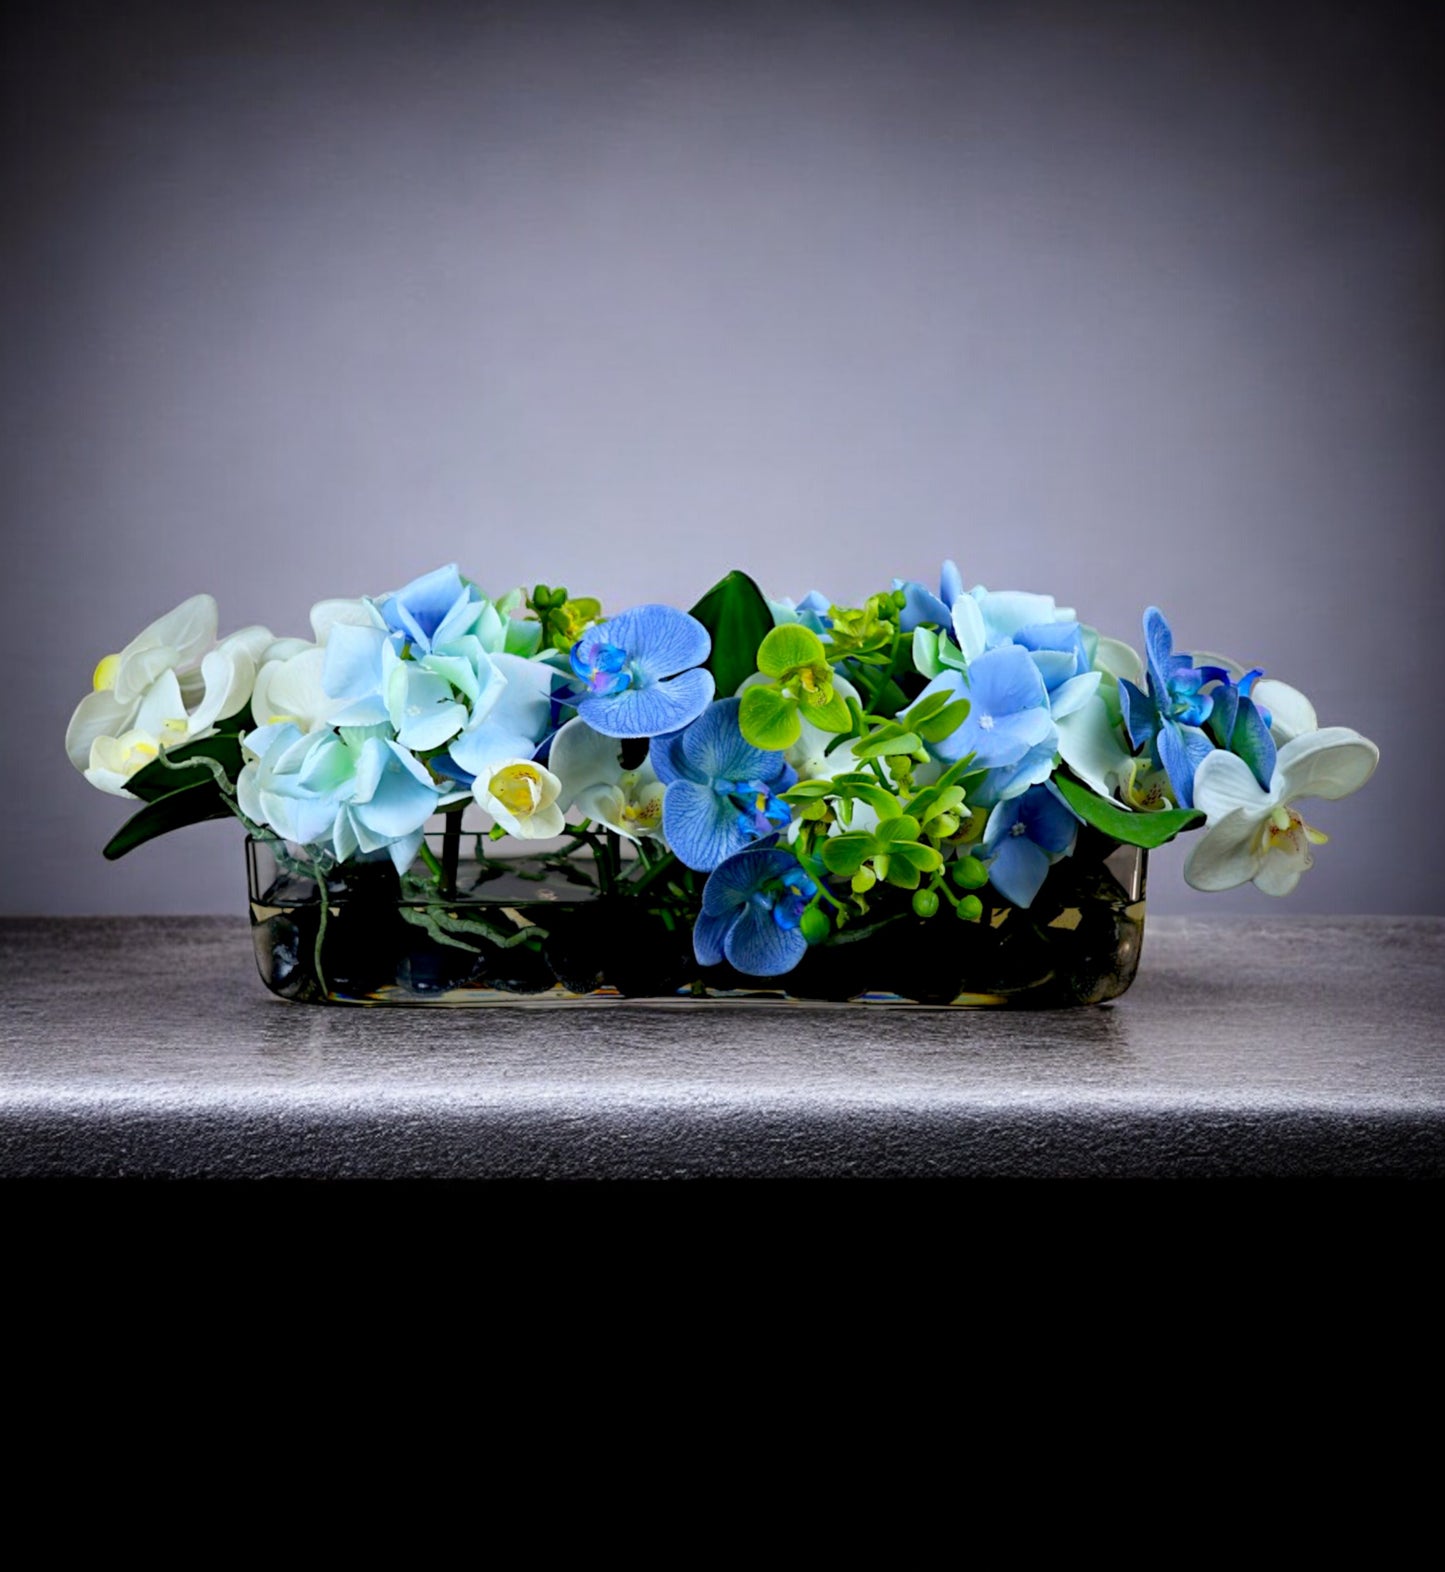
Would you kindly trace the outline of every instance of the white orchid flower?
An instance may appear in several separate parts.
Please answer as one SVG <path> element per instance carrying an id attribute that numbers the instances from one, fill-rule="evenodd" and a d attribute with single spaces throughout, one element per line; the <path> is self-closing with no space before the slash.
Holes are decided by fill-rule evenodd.
<path id="1" fill-rule="evenodd" d="M 258 659 L 274 640 L 269 630 L 254 625 L 229 636 L 214 648 L 217 611 L 213 597 L 202 595 L 193 597 L 148 627 L 120 652 L 101 660 L 94 673 L 95 690 L 78 704 L 67 729 L 66 748 L 72 761 L 98 789 L 130 797 L 124 782 L 162 752 L 210 734 L 217 723 L 238 713 L 250 700 Z"/>
<path id="2" fill-rule="evenodd" d="M 558 804 L 564 810 L 575 807 L 583 816 L 634 842 L 661 835 L 664 788 L 646 757 L 635 769 L 622 768 L 620 741 L 597 732 L 578 716 L 564 725 L 553 740 L 548 765 L 562 784 Z"/>
<path id="3" fill-rule="evenodd" d="M 1379 759 L 1378 746 L 1351 729 L 1333 726 L 1295 738 L 1281 747 L 1268 791 L 1261 788 L 1245 761 L 1221 749 L 1201 762 L 1194 780 L 1194 805 L 1207 815 L 1207 824 L 1192 848 L 1185 866 L 1185 879 L 1195 888 L 1207 891 L 1230 889 L 1251 881 L 1266 894 L 1281 896 L 1290 893 L 1313 861 L 1311 849 L 1328 838 L 1306 823 L 1292 804 L 1307 798 L 1340 799 L 1358 789 L 1369 779 Z"/>
<path id="4" fill-rule="evenodd" d="M 561 835 L 565 826 L 564 814 L 558 802 L 562 787 L 556 775 L 531 759 L 515 758 L 489 764 L 475 779 L 472 790 L 476 803 L 510 834 L 520 839 L 546 839 Z"/>

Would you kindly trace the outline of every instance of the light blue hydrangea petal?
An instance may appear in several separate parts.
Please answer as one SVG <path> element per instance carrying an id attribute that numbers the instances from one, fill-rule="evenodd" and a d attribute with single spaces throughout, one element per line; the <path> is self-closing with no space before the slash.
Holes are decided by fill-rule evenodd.
<path id="1" fill-rule="evenodd" d="M 456 564 L 449 564 L 421 576 L 394 593 L 377 602 L 377 607 L 388 626 L 429 651 L 436 634 L 461 599 L 464 603 L 468 596 Z"/>
<path id="2" fill-rule="evenodd" d="M 1013 591 L 991 592 L 980 588 L 971 592 L 979 605 L 986 631 L 987 645 L 991 647 L 1012 640 L 1021 629 L 1034 625 L 1053 623 L 1057 618 L 1057 607 L 1053 597 L 1034 593 Z"/>
<path id="3" fill-rule="evenodd" d="M 951 609 L 964 592 L 961 574 L 955 562 L 951 559 L 946 559 L 942 565 L 940 576 L 940 599 L 945 606 Z"/>
<path id="4" fill-rule="evenodd" d="M 912 633 L 924 624 L 932 624 L 948 630 L 952 624 L 951 611 L 942 600 L 917 582 L 894 579 L 892 588 L 905 592 L 905 603 L 899 614 L 899 624 L 903 632 Z"/>
<path id="5" fill-rule="evenodd" d="M 694 870 L 710 872 L 726 859 L 742 849 L 752 838 L 739 825 L 737 811 L 729 801 L 709 786 L 686 780 L 677 780 L 666 788 L 663 804 L 663 830 L 666 841 L 682 862 Z"/>
<path id="6" fill-rule="evenodd" d="M 1046 853 L 1026 836 L 1008 836 L 1002 841 L 996 854 L 988 866 L 990 881 L 998 892 L 1013 906 L 1024 909 L 1031 905 L 1048 873 L 1050 861 Z"/>
<path id="7" fill-rule="evenodd" d="M 360 822 L 388 841 L 414 833 L 436 809 L 439 794 L 423 767 L 397 744 L 372 741 L 365 745 L 364 751 L 380 747 L 385 754 L 380 772 L 366 798 L 355 803 L 354 811 Z"/>
<path id="8" fill-rule="evenodd" d="M 1020 816 L 1026 827 L 1027 837 L 1047 852 L 1059 856 L 1070 854 L 1077 839 L 1079 820 L 1055 790 L 1045 784 L 1033 788 L 1022 799 Z"/>
<path id="9" fill-rule="evenodd" d="M 1050 710 L 1056 721 L 1075 712 L 1084 706 L 1099 688 L 1103 673 L 1095 671 L 1087 671 L 1065 681 L 1050 692 Z"/>
<path id="10" fill-rule="evenodd" d="M 1044 680 L 1046 688 L 1051 691 L 1077 674 L 1078 667 L 1074 652 L 1044 649 L 1030 651 L 1031 657 Z"/>
<path id="11" fill-rule="evenodd" d="M 986 652 L 972 661 L 966 674 L 968 693 L 974 713 L 998 716 L 1018 713 L 1033 708 L 1047 706 L 1047 691 L 1042 677 L 1029 652 L 1017 646 L 1007 645 Z"/>
<path id="12" fill-rule="evenodd" d="M 577 700 L 576 709 L 593 729 L 616 738 L 648 738 L 680 730 L 695 721 L 714 696 L 714 680 L 710 672 L 696 667 L 673 678 L 607 696 L 585 695 Z"/>
<path id="13" fill-rule="evenodd" d="M 379 711 L 378 720 L 386 719 L 385 708 L 381 698 L 383 685 L 383 652 L 388 642 L 387 635 L 379 629 L 344 624 L 334 627 L 325 648 L 322 685 L 328 695 L 339 700 L 356 702 L 374 700 Z"/>
<path id="14" fill-rule="evenodd" d="M 665 678 L 699 665 L 708 658 L 711 646 L 710 636 L 703 624 L 689 614 L 663 604 L 648 604 L 632 608 L 608 619 L 595 630 L 595 637 L 624 649 L 637 671 L 656 679 Z"/>

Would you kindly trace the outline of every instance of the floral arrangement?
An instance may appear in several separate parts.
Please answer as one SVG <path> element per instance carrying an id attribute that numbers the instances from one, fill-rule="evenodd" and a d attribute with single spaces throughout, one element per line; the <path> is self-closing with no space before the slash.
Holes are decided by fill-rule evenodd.
<path id="1" fill-rule="evenodd" d="M 922 922 L 979 921 L 986 897 L 1025 911 L 1085 831 L 1145 849 L 1194 832 L 1185 878 L 1202 891 L 1253 883 L 1272 896 L 1292 891 L 1324 837 L 1301 817 L 1302 799 L 1345 797 L 1370 778 L 1379 750 L 1353 729 L 1319 726 L 1311 703 L 1293 687 L 1218 655 L 1177 653 L 1163 612 L 1145 613 L 1143 653 L 1098 633 L 1048 595 L 968 589 L 948 562 L 937 591 L 904 580 L 850 608 L 818 595 L 769 602 L 746 574 L 731 572 L 688 612 L 655 603 L 605 616 L 598 602 L 543 585 L 491 599 L 450 565 L 384 595 L 316 604 L 308 640 L 250 627 L 218 641 L 215 600 L 194 596 L 101 662 L 67 729 L 67 753 L 92 785 L 143 804 L 105 849 L 111 858 L 178 826 L 231 814 L 319 872 L 383 860 L 438 903 L 429 921 L 445 943 L 459 925 L 444 909 L 465 807 L 486 816 L 478 843 L 567 841 L 545 857 L 594 856 L 598 887 L 689 933 L 696 962 L 766 979 L 790 973 L 809 950 L 905 914 Z M 436 814 L 448 829 L 440 857 L 424 836 Z"/>

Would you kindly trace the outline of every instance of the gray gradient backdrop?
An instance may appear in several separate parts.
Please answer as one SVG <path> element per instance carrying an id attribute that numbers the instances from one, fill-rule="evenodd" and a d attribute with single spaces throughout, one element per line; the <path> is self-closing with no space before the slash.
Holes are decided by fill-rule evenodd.
<path id="1" fill-rule="evenodd" d="M 492 591 L 541 577 L 622 605 L 659 598 L 685 605 L 735 563 L 776 592 L 854 598 L 956 556 L 970 581 L 1051 591 L 1133 643 L 1146 604 L 1166 607 L 1183 645 L 1225 650 L 1306 688 L 1326 723 L 1354 724 L 1381 744 L 1385 761 L 1364 794 L 1311 816 L 1337 836 L 1287 907 L 1248 890 L 1206 898 L 1183 886 L 1177 848 L 1157 857 L 1150 898 L 1158 910 L 1439 911 L 1442 810 L 1438 662 L 1442 376 L 1439 24 L 1425 7 L 1298 5 L 752 5 L 50 4 L 11 6 L 5 25 L 4 486 L 7 574 L 4 909 L 13 912 L 240 911 L 244 887 L 236 828 L 204 825 L 108 866 L 98 852 L 126 805 L 92 791 L 64 760 L 61 733 L 96 659 L 191 592 L 212 590 L 227 628 L 254 621 L 302 632 L 312 599 L 380 591 L 453 558 Z"/>

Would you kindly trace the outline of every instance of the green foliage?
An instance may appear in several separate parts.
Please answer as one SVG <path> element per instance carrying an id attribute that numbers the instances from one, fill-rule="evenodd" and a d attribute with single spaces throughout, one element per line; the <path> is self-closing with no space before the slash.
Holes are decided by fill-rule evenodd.
<path id="1" fill-rule="evenodd" d="M 1052 781 L 1071 808 L 1085 821 L 1117 841 L 1147 849 L 1154 849 L 1166 843 L 1182 832 L 1194 828 L 1205 821 L 1205 815 L 1197 810 L 1176 809 L 1150 813 L 1132 812 L 1102 797 L 1071 777 L 1058 771 Z"/>
<path id="2" fill-rule="evenodd" d="M 831 669 L 828 665 L 827 653 L 819 637 L 801 624 L 783 624 L 774 628 L 761 640 L 757 655 L 757 670 L 774 679 L 786 679 L 807 668 L 823 668 L 831 682 Z"/>
<path id="3" fill-rule="evenodd" d="M 801 723 L 798 704 L 774 687 L 760 685 L 746 689 L 742 694 L 739 712 L 739 725 L 745 739 L 754 746 L 771 751 L 782 751 L 796 743 L 801 735 Z"/>
<path id="4" fill-rule="evenodd" d="M 939 691 L 922 698 L 908 709 L 902 717 L 903 722 L 926 742 L 935 744 L 943 741 L 954 733 L 970 713 L 971 705 L 967 699 L 950 699 L 948 691 Z"/>
<path id="5" fill-rule="evenodd" d="M 144 802 L 154 802 L 188 787 L 216 785 L 216 764 L 228 781 L 235 782 L 243 763 L 239 735 L 240 731 L 253 729 L 249 707 L 222 724 L 216 734 L 171 750 L 139 771 L 126 782 L 127 789 Z"/>
<path id="6" fill-rule="evenodd" d="M 538 583 L 525 603 L 541 625 L 540 644 L 548 648 L 568 652 L 581 636 L 586 627 L 601 617 L 601 603 L 592 597 L 571 598 L 566 587 L 553 588 Z"/>
<path id="7" fill-rule="evenodd" d="M 103 854 L 107 860 L 116 860 L 149 840 L 191 824 L 228 817 L 232 810 L 226 797 L 208 775 L 202 780 L 154 799 L 129 819 L 104 847 Z"/>
<path id="8" fill-rule="evenodd" d="M 905 889 L 917 889 L 923 873 L 932 873 L 942 866 L 943 860 L 938 850 L 919 841 L 920 827 L 917 820 L 905 813 L 880 822 L 876 832 L 849 832 L 827 839 L 820 848 L 820 855 L 829 872 L 837 876 L 856 880 L 860 874 L 871 876 L 864 885 L 865 891 L 873 880 L 882 880 Z"/>
<path id="9" fill-rule="evenodd" d="M 692 609 L 691 614 L 705 626 L 711 638 L 711 651 L 705 666 L 714 676 L 718 697 L 727 697 L 736 693 L 741 684 L 758 669 L 759 648 L 773 627 L 772 614 L 760 589 L 750 577 L 734 569 L 709 590 Z"/>
<path id="10" fill-rule="evenodd" d="M 847 704 L 833 687 L 833 674 L 822 643 L 812 631 L 799 624 L 784 624 L 769 631 L 757 649 L 757 670 L 774 681 L 768 685 L 756 685 L 743 691 L 738 723 L 745 739 L 755 746 L 774 751 L 786 749 L 799 740 L 802 716 L 823 731 L 847 733 L 852 723 Z"/>

